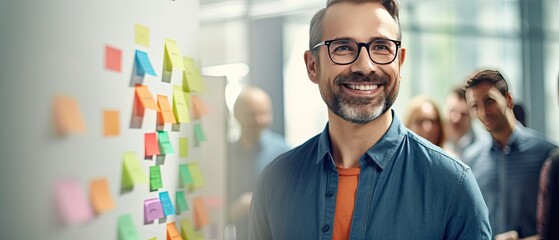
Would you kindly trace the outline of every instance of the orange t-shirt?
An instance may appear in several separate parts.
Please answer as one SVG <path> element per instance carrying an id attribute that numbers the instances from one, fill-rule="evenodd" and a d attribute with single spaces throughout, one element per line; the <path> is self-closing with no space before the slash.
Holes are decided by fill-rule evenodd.
<path id="1" fill-rule="evenodd" d="M 338 173 L 338 183 L 334 221 L 334 225 L 332 239 L 349 239 L 350 232 L 354 208 L 354 204 L 360 171 L 360 168 L 343 168 L 337 167 Z"/>

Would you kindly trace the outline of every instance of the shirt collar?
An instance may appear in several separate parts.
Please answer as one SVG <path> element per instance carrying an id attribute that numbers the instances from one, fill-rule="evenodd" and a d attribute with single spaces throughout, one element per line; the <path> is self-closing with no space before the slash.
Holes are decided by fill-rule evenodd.
<path id="1" fill-rule="evenodd" d="M 521 136 L 525 134 L 526 130 L 524 126 L 519 122 L 517 121 L 509 138 L 506 146 L 503 146 L 503 149 L 507 149 L 506 152 L 510 152 L 510 150 L 515 149 L 517 149 L 521 151 L 519 142 L 522 137 Z M 493 139 L 492 149 L 496 150 L 501 151 L 501 146 Z"/>
<path id="2" fill-rule="evenodd" d="M 376 144 L 370 147 L 366 153 L 372 161 L 378 165 L 382 170 L 389 164 L 397 149 L 404 137 L 406 130 L 393 110 L 391 108 L 391 113 L 393 117 L 393 120 L 389 128 Z M 329 124 L 327 123 L 325 128 L 318 138 L 318 152 L 316 162 L 318 164 L 324 160 L 327 156 L 331 156 L 331 150 L 328 129 Z"/>

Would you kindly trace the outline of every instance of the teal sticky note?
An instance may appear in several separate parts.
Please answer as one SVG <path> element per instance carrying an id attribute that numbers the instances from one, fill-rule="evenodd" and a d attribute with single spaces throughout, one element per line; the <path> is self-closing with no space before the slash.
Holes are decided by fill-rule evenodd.
<path id="1" fill-rule="evenodd" d="M 140 238 L 138 233 L 133 222 L 132 217 L 130 214 L 125 214 L 127 215 L 123 215 L 118 218 L 118 239 L 121 240 L 140 240 Z"/>
<path id="2" fill-rule="evenodd" d="M 160 154 L 167 154 L 174 153 L 174 150 L 170 141 L 167 131 L 158 131 L 158 138 L 159 144 Z"/>
<path id="3" fill-rule="evenodd" d="M 182 187 L 188 186 L 188 185 L 193 183 L 193 181 L 189 168 L 187 164 L 180 164 L 179 167 L 179 175 L 181 188 Z"/>
<path id="4" fill-rule="evenodd" d="M 153 68 L 148 56 L 147 53 L 139 50 L 136 50 L 135 59 L 137 74 L 141 76 L 143 76 L 146 74 L 152 75 L 153 76 L 157 76 L 154 69 Z"/>
<path id="5" fill-rule="evenodd" d="M 188 205 L 183 191 L 177 191 L 176 194 L 176 202 L 177 212 L 179 213 L 189 210 Z"/>
<path id="6" fill-rule="evenodd" d="M 167 216 L 175 214 L 175 209 L 172 203 L 169 195 L 167 191 L 163 192 L 160 192 L 159 195 L 161 202 L 161 203 L 163 207 L 164 215 Z"/>
<path id="7" fill-rule="evenodd" d="M 150 166 L 150 191 L 154 191 L 164 187 L 163 186 L 160 169 L 160 166 L 156 165 L 158 166 Z"/>
<path id="8" fill-rule="evenodd" d="M 200 123 L 195 123 L 194 125 L 194 129 L 195 145 L 198 146 L 199 146 L 201 142 L 207 141 L 206 135 L 205 134 Z"/>

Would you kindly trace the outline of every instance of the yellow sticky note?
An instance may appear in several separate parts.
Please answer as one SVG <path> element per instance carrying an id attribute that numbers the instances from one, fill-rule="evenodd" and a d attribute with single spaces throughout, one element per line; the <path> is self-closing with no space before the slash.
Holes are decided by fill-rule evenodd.
<path id="1" fill-rule="evenodd" d="M 183 68 L 183 61 L 182 56 L 175 40 L 169 39 L 165 39 L 165 48 L 164 67 L 165 71 L 180 70 L 184 69 Z"/>
<path id="2" fill-rule="evenodd" d="M 114 204 L 112 196 L 109 189 L 108 182 L 107 178 L 99 178 L 91 181 L 90 184 L 90 200 L 94 210 L 98 214 L 100 214 L 108 211 L 114 209 Z"/>
<path id="3" fill-rule="evenodd" d="M 175 115 L 174 114 L 170 106 L 167 96 L 162 95 L 158 95 L 158 103 L 160 110 L 159 115 L 160 119 L 161 117 L 162 123 L 176 123 Z"/>
<path id="4" fill-rule="evenodd" d="M 65 134 L 84 133 L 86 129 L 84 120 L 80 110 L 78 102 L 74 98 L 67 96 L 59 95 L 54 97 L 54 111 L 56 126 L 59 133 L 65 135 Z"/>
<path id="5" fill-rule="evenodd" d="M 176 227 L 175 222 L 172 222 L 167 224 L 167 240 L 183 240 L 183 239 L 179 233 L 177 228 Z"/>
<path id="6" fill-rule="evenodd" d="M 138 46 L 139 45 L 146 47 L 149 47 L 150 41 L 150 29 L 147 27 L 143 25 L 139 24 L 135 24 L 135 42 Z"/>
<path id="7" fill-rule="evenodd" d="M 116 136 L 120 134 L 120 124 L 119 111 L 113 110 L 105 110 L 103 113 L 104 132 L 104 136 Z"/>
<path id="8" fill-rule="evenodd" d="M 124 161 L 123 162 L 122 188 L 130 188 L 134 185 L 140 183 L 148 183 L 148 178 L 145 173 L 143 168 L 140 163 L 140 161 L 137 156 L 134 152 L 125 152 L 123 156 Z"/>
<path id="9" fill-rule="evenodd" d="M 197 189 L 203 187 L 205 183 L 204 184 L 204 179 L 201 172 L 198 162 L 191 162 L 193 163 L 189 163 L 188 165 L 193 181 L 192 186 L 191 184 L 192 189 Z"/>
<path id="10" fill-rule="evenodd" d="M 194 200 L 194 221 L 196 229 L 199 229 L 209 224 L 210 223 L 210 219 L 202 197 L 196 197 Z"/>
<path id="11" fill-rule="evenodd" d="M 190 118 L 187 105 L 185 98 L 184 93 L 181 86 L 173 86 L 173 111 L 176 117 L 178 122 L 182 123 L 186 123 L 190 122 Z"/>
<path id="12" fill-rule="evenodd" d="M 191 240 L 196 239 L 202 239 L 196 231 L 195 230 L 192 221 L 188 219 L 186 219 L 181 221 L 181 227 L 182 235 L 183 239 Z"/>
<path id="13" fill-rule="evenodd" d="M 151 93 L 146 85 L 136 85 L 136 96 L 140 101 L 140 102 L 144 108 L 152 109 L 158 111 L 159 111 L 157 104 L 155 102 Z"/>
<path id="14" fill-rule="evenodd" d="M 206 90 L 206 86 L 199 69 L 196 66 L 193 58 L 185 56 L 183 58 L 184 71 L 183 69 L 183 86 L 185 91 L 190 92 L 202 92 Z"/>
<path id="15" fill-rule="evenodd" d="M 188 138 L 179 138 L 179 157 L 188 157 L 189 155 L 189 151 Z"/>

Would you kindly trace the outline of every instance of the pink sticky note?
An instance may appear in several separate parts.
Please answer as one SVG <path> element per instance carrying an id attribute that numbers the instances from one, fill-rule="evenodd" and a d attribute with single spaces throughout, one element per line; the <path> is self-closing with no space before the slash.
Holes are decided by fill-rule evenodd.
<path id="1" fill-rule="evenodd" d="M 106 45 L 105 48 L 105 68 L 111 70 L 113 70 L 119 72 L 121 71 L 121 67 L 122 51 L 119 49 Z"/>
<path id="2" fill-rule="evenodd" d="M 157 133 L 145 133 L 145 156 L 151 157 L 149 156 L 151 156 L 160 154 L 159 145 L 158 147 Z"/>
<path id="3" fill-rule="evenodd" d="M 58 182 L 55 187 L 55 191 L 57 203 L 57 208 L 59 215 L 62 219 L 64 223 L 69 224 L 83 223 L 93 217 L 93 212 L 88 202 L 85 194 L 82 188 L 79 183 L 74 180 L 64 180 Z"/>
<path id="4" fill-rule="evenodd" d="M 144 205 L 144 221 L 147 222 L 151 222 L 155 220 L 156 219 L 163 218 L 164 214 L 161 203 L 159 198 L 151 198 L 153 199 L 149 199 L 145 200 Z"/>

